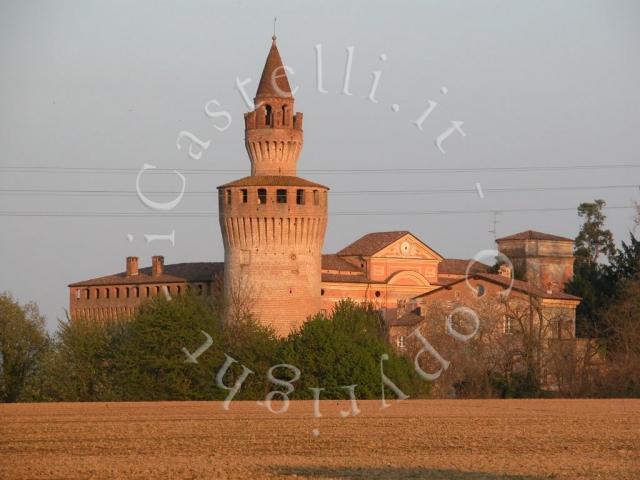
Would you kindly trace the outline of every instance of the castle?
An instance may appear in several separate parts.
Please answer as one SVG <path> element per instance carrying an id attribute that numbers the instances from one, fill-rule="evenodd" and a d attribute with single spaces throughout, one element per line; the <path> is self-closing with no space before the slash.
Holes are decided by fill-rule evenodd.
<path id="1" fill-rule="evenodd" d="M 508 289 L 515 295 L 538 299 L 550 309 L 562 309 L 568 321 L 557 333 L 558 338 L 575 336 L 575 309 L 581 299 L 562 292 L 564 285 L 573 275 L 573 240 L 530 230 L 496 240 L 499 250 L 511 259 L 515 272 L 491 273 L 488 266 L 473 260 L 447 259 L 408 231 L 376 232 L 361 237 L 335 254 L 322 254 L 327 221 L 328 187 L 297 176 L 297 164 L 303 145 L 302 113 L 294 111 L 294 100 L 274 35 L 254 101 L 255 109 L 245 114 L 245 143 L 251 166 L 251 175 L 218 187 L 219 217 L 225 252 L 224 261 L 165 265 L 163 256 L 153 256 L 151 267 L 139 269 L 137 257 L 127 257 L 125 272 L 70 284 L 70 313 L 72 318 L 86 317 L 104 321 L 131 316 L 142 302 L 156 295 L 178 295 L 189 290 L 204 295 L 214 295 L 217 279 L 223 279 L 223 290 L 229 309 L 234 309 L 236 299 L 251 299 L 251 310 L 257 320 L 272 327 L 278 335 L 283 336 L 296 329 L 310 316 L 331 311 L 336 302 L 344 298 L 371 303 L 386 312 L 390 338 L 401 347 L 408 328 L 420 321 L 420 314 L 406 306 L 459 297 L 471 278 L 475 294 Z M 512 273 L 521 280 L 512 281 Z"/>

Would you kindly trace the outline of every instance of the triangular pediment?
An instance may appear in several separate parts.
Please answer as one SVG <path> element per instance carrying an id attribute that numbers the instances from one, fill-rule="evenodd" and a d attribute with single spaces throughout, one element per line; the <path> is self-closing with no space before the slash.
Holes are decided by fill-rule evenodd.
<path id="1" fill-rule="evenodd" d="M 411 233 L 407 233 L 372 255 L 372 258 L 402 258 L 428 260 L 442 261 L 443 257 Z"/>

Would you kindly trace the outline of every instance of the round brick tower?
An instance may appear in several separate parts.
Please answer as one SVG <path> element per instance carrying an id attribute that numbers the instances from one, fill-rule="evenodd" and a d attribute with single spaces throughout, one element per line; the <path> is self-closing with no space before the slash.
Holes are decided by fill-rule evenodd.
<path id="1" fill-rule="evenodd" d="M 302 113 L 294 113 L 294 102 L 284 66 L 277 48 L 274 36 L 254 101 L 256 109 L 245 114 L 245 143 L 251 164 L 251 175 L 218 187 L 219 197 L 219 216 L 225 251 L 224 290 L 230 321 L 241 315 L 243 311 L 250 310 L 258 321 L 273 328 L 280 337 L 286 335 L 320 310 L 321 272 L 321 255 L 327 220 L 327 187 L 296 176 L 298 158 L 303 145 Z"/>

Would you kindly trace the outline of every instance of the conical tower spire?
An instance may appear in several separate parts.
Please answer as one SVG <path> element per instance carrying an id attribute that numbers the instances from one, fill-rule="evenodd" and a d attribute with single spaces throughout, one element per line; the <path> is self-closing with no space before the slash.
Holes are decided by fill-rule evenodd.
<path id="1" fill-rule="evenodd" d="M 303 144 L 303 137 L 302 126 L 303 117 L 302 113 L 294 112 L 294 101 L 284 65 L 276 44 L 276 38 L 274 34 L 271 47 L 267 57 L 254 101 L 255 109 L 245 114 L 245 143 L 251 162 L 251 175 L 256 176 L 296 176 L 297 163 Z"/>
<path id="2" fill-rule="evenodd" d="M 259 84 L 256 94 L 256 99 L 266 97 L 291 98 L 291 89 L 287 78 L 286 71 L 277 47 L 275 33 L 272 38 L 272 44 L 266 60 Z"/>

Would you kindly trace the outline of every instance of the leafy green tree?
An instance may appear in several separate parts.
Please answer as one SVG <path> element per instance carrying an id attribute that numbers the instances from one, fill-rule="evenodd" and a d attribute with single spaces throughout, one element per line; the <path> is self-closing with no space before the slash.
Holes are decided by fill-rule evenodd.
<path id="1" fill-rule="evenodd" d="M 211 358 L 222 356 L 221 325 L 216 306 L 202 298 L 191 295 L 173 297 L 170 301 L 161 296 L 142 306 L 136 315 L 125 325 L 115 348 L 114 358 L 111 367 L 111 375 L 118 398 L 125 400 L 179 400 L 212 398 L 214 391 Z M 186 363 L 187 357 L 182 348 L 194 352 L 206 339 L 202 331 L 211 336 L 213 343 L 209 349 L 197 359 L 198 364 Z"/>
<path id="2" fill-rule="evenodd" d="M 575 257 L 578 264 L 584 263 L 590 265 L 596 265 L 603 255 L 607 256 L 615 254 L 615 246 L 612 234 L 610 230 L 604 228 L 604 224 L 606 217 L 602 211 L 606 204 L 605 200 L 599 199 L 591 203 L 587 202 L 583 203 L 578 206 L 578 213 L 579 217 L 584 218 L 583 224 L 575 241 Z"/>
<path id="3" fill-rule="evenodd" d="M 21 305 L 7 292 L 0 294 L 0 400 L 4 402 L 14 402 L 20 399 L 24 386 L 37 369 L 38 363 L 48 348 L 49 340 L 44 328 L 44 317 L 40 315 L 36 304 L 31 302 Z"/>
<path id="4" fill-rule="evenodd" d="M 251 317 L 240 320 L 236 320 L 224 326 L 222 338 L 223 338 L 225 353 L 237 360 L 223 380 L 225 385 L 232 386 L 242 371 L 242 364 L 254 372 L 243 383 L 241 389 L 234 398 L 240 400 L 254 400 L 263 399 L 273 386 L 267 381 L 267 373 L 272 366 L 282 363 L 282 359 L 279 355 L 281 345 L 283 340 L 276 337 L 273 330 L 257 323 Z M 218 389 L 218 398 L 226 397 L 227 392 Z M 222 365 L 219 361 L 215 368 L 214 376 Z"/>
<path id="5" fill-rule="evenodd" d="M 45 358 L 44 373 L 45 377 L 42 394 L 45 399 L 56 399 L 66 401 L 104 401 L 117 399 L 112 389 L 109 367 L 113 360 L 114 346 L 118 339 L 122 328 L 122 324 L 114 323 L 101 323 L 87 319 L 73 320 L 68 318 L 59 322 L 54 344 L 54 352 Z"/>
<path id="6" fill-rule="evenodd" d="M 622 287 L 622 282 L 632 278 L 640 272 L 640 242 L 631 231 L 629 243 L 622 242 L 620 250 L 615 247 L 611 232 L 604 228 L 605 215 L 601 212 L 606 203 L 602 200 L 596 200 L 592 203 L 583 203 L 578 208 L 579 216 L 585 218 L 584 222 L 576 239 L 574 251 L 576 258 L 574 265 L 574 276 L 567 286 L 567 291 L 583 298 L 576 312 L 576 331 L 579 336 L 595 336 L 606 335 L 609 330 L 603 317 L 604 311 L 608 309 Z M 605 254 L 609 264 L 600 263 Z"/>
<path id="7" fill-rule="evenodd" d="M 117 397 L 126 400 L 203 400 L 224 399 L 228 392 L 216 386 L 215 376 L 224 363 L 227 355 L 236 360 L 224 377 L 224 384 L 232 387 L 243 365 L 254 372 L 243 384 L 235 399 L 262 398 L 266 387 L 265 373 L 276 358 L 277 340 L 272 331 L 258 325 L 249 318 L 239 319 L 223 327 L 221 306 L 215 298 L 190 295 L 182 295 L 169 300 L 159 297 L 142 307 L 134 318 L 126 324 L 119 341 L 115 346 L 115 357 L 110 369 Z M 211 345 L 196 359 L 197 363 L 187 362 L 188 358 L 183 348 L 192 354 L 208 339 L 203 332 L 211 337 Z"/>
<path id="8" fill-rule="evenodd" d="M 283 363 L 292 364 L 301 370 L 301 378 L 295 385 L 296 389 L 291 398 L 314 398 L 310 388 L 324 388 L 322 398 L 349 398 L 348 391 L 341 387 L 356 384 L 356 398 L 380 398 L 382 385 L 380 366 L 381 355 L 386 354 L 390 357 L 384 364 L 385 374 L 405 393 L 413 397 L 427 395 L 430 386 L 413 372 L 413 366 L 406 358 L 398 356 L 385 341 L 379 314 L 369 307 L 362 307 L 348 299 L 337 304 L 330 318 L 318 315 L 304 323 L 298 331 L 290 334 L 283 344 L 282 353 Z M 388 391 L 389 397 L 394 395 Z"/>
<path id="9" fill-rule="evenodd" d="M 610 264 L 607 270 L 610 276 L 617 282 L 621 280 L 630 279 L 637 275 L 640 271 L 640 242 L 631 231 L 629 244 L 622 241 L 620 249 L 616 249 L 615 253 L 609 257 Z"/>
<path id="10" fill-rule="evenodd" d="M 576 310 L 576 332 L 578 336 L 597 336 L 602 328 L 601 312 L 609 303 L 615 292 L 615 282 L 612 282 L 611 271 L 600 262 L 603 256 L 612 256 L 616 252 L 612 233 L 604 227 L 605 217 L 602 210 L 607 203 L 603 200 L 596 200 L 592 203 L 586 202 L 578 205 L 578 215 L 585 220 L 575 240 L 574 252 L 575 256 L 574 269 L 574 277 L 566 286 L 567 291 L 582 298 L 581 303 Z"/>

